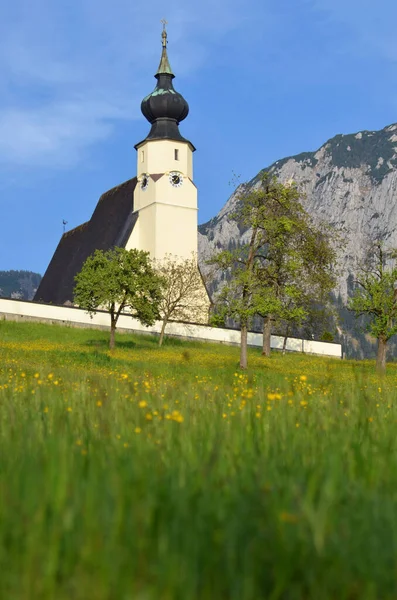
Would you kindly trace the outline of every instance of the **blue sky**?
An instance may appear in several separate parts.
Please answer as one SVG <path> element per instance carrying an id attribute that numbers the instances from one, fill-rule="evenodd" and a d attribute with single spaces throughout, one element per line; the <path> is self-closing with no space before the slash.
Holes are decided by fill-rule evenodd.
<path id="1" fill-rule="evenodd" d="M 62 233 L 62 219 L 69 229 L 89 219 L 102 192 L 136 175 L 135 143 L 145 137 L 150 127 L 140 112 L 140 100 L 153 89 L 161 50 L 161 17 L 168 20 L 170 62 L 176 75 L 175 86 L 190 103 L 190 116 L 181 124 L 181 132 L 198 148 L 195 157 L 195 181 L 199 189 L 199 223 L 205 222 L 217 213 L 230 195 L 233 172 L 246 181 L 275 160 L 304 151 L 315 150 L 334 134 L 381 128 L 397 121 L 397 40 L 395 34 L 397 4 L 395 0 L 188 0 L 138 2 L 131 0 L 0 0 L 0 269 L 30 269 L 43 274 Z"/>

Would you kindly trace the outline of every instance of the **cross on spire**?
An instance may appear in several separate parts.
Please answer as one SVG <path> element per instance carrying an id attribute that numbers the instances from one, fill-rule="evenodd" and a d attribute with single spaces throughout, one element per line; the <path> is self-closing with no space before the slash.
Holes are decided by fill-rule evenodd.
<path id="1" fill-rule="evenodd" d="M 167 44 L 167 35 L 166 26 L 168 23 L 166 19 L 165 18 L 160 21 L 163 25 L 162 40 L 163 49 L 164 48 L 166 48 Z"/>
<path id="2" fill-rule="evenodd" d="M 167 36 L 166 26 L 168 23 L 165 18 L 160 21 L 163 25 L 162 38 L 162 54 L 160 63 L 159 68 L 156 74 L 156 76 L 163 74 L 171 75 L 172 79 L 174 77 L 169 62 L 167 52 L 167 43 L 168 45 Z"/>

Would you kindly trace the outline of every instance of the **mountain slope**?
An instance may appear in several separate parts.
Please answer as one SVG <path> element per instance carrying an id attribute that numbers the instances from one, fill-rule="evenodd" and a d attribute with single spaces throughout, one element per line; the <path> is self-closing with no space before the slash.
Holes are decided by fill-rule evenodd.
<path id="1" fill-rule="evenodd" d="M 342 231 L 347 244 L 340 252 L 341 274 L 336 292 L 345 302 L 347 298 L 349 285 L 370 240 L 383 239 L 388 245 L 397 247 L 397 123 L 378 131 L 364 131 L 349 135 L 337 135 L 315 152 L 307 152 L 280 160 L 264 170 L 275 175 L 284 183 L 294 180 L 305 198 L 303 202 L 306 209 L 313 217 L 326 221 Z M 205 273 L 208 269 L 204 261 L 221 248 L 227 248 L 245 239 L 249 232 L 241 235 L 236 223 L 229 217 L 236 204 L 239 190 L 235 191 L 215 218 L 199 227 L 199 254 L 201 267 Z M 261 172 L 248 183 L 254 185 L 260 180 Z"/>
<path id="2" fill-rule="evenodd" d="M 41 280 L 41 275 L 39 274 L 28 271 L 18 271 L 12 270 L 10 271 L 0 271 L 0 297 L 11 298 L 16 298 L 26 300 L 31 300 L 35 293 Z"/>

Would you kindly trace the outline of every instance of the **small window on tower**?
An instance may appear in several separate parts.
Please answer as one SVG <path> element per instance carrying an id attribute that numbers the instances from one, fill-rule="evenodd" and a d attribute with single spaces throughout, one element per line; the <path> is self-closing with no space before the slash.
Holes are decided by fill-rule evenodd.
<path id="1" fill-rule="evenodd" d="M 141 152 L 141 162 L 143 163 L 145 158 L 145 154 L 143 149 Z"/>
<path id="2" fill-rule="evenodd" d="M 175 160 L 179 160 L 179 151 L 180 150 L 176 149 L 174 151 L 174 156 Z"/>

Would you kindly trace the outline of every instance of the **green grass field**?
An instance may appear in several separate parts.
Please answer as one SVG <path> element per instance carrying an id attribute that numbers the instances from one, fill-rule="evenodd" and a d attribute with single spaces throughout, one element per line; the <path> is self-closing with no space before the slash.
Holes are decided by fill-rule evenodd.
<path id="1" fill-rule="evenodd" d="M 199 600 L 397 599 L 397 365 L 389 364 L 386 379 L 377 380 L 372 362 L 351 362 L 305 356 L 274 354 L 267 360 L 256 350 L 250 350 L 248 373 L 238 371 L 239 348 L 169 340 L 160 350 L 154 337 L 118 335 L 116 352 L 108 354 L 106 332 L 0 321 L 0 598 L 6 600 Z"/>

